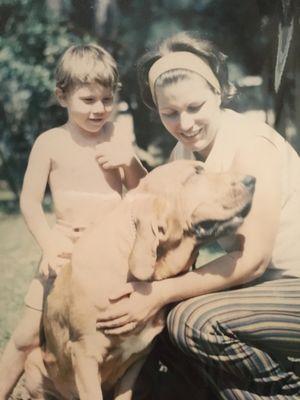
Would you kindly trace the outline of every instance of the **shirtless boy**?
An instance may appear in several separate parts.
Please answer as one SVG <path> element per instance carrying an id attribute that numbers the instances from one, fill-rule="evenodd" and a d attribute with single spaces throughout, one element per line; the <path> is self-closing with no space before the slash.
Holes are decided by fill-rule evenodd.
<path id="1" fill-rule="evenodd" d="M 74 243 L 88 226 L 115 206 L 121 198 L 123 184 L 129 189 L 134 188 L 146 172 L 135 155 L 131 143 L 121 133 L 116 124 L 108 121 L 113 108 L 114 96 L 119 84 L 116 64 L 112 57 L 102 48 L 96 45 L 71 46 L 63 55 L 58 65 L 56 73 L 56 93 L 59 103 L 68 110 L 68 120 L 66 124 L 43 133 L 36 140 L 31 151 L 22 189 L 20 206 L 27 225 L 42 250 L 42 257 L 37 276 L 32 282 L 25 299 L 25 311 L 23 316 L 6 347 L 0 363 L 0 400 L 7 399 L 23 370 L 26 356 L 31 349 L 39 345 L 39 330 L 45 285 L 49 274 L 58 273 L 60 267 L 70 259 Z M 47 182 L 50 187 L 56 219 L 54 227 L 50 228 L 42 208 L 42 202 Z"/>

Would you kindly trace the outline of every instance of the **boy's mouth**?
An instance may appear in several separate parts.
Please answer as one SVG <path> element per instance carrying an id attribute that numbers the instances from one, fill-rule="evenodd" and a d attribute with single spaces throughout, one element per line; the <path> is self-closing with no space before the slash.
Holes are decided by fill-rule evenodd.
<path id="1" fill-rule="evenodd" d="M 89 121 L 97 123 L 98 121 L 98 123 L 102 121 L 104 119 L 102 118 L 89 118 Z"/>

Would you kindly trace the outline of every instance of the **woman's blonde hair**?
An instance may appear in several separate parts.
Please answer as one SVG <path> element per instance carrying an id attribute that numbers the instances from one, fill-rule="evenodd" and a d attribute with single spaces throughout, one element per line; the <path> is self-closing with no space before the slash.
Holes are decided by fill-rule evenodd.
<path id="1" fill-rule="evenodd" d="M 61 57 L 57 66 L 55 75 L 57 87 L 61 89 L 65 94 L 75 87 L 84 84 L 93 83 L 97 83 L 107 88 L 111 88 L 114 92 L 119 86 L 119 76 L 116 62 L 114 59 L 105 49 L 98 45 L 94 44 L 86 44 L 82 45 L 74 45 L 68 48 Z"/>

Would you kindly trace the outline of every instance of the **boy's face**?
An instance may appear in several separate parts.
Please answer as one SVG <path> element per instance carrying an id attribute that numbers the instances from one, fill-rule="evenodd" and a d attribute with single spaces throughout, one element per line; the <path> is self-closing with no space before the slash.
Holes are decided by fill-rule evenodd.
<path id="1" fill-rule="evenodd" d="M 94 84 L 87 84 L 76 87 L 64 96 L 64 100 L 60 102 L 68 109 L 69 120 L 85 132 L 90 133 L 98 133 L 110 116 L 113 108 L 114 94 L 112 90 L 96 83 Z"/>

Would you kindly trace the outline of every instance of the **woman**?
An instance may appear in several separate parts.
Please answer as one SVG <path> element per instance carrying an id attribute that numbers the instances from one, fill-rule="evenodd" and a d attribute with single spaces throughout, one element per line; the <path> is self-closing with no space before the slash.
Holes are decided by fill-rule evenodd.
<path id="1" fill-rule="evenodd" d="M 200 374 L 204 374 L 221 398 L 230 399 L 256 399 L 264 397 L 275 399 L 296 399 L 300 394 L 299 366 L 300 362 L 300 206 L 300 163 L 298 155 L 282 137 L 266 124 L 254 122 L 247 117 L 225 108 L 224 104 L 232 92 L 228 79 L 225 57 L 209 43 L 187 33 L 180 33 L 164 41 L 157 50 L 146 54 L 139 62 L 139 78 L 142 96 L 147 105 L 157 110 L 164 127 L 179 141 L 172 152 L 171 159 L 201 159 L 207 169 L 216 172 L 230 169 L 256 177 L 256 189 L 250 213 L 237 235 L 218 241 L 227 253 L 198 269 L 181 276 L 154 283 L 130 283 L 112 298 L 118 301 L 109 309 L 105 318 L 98 323 L 100 327 L 113 334 L 125 332 L 144 322 L 162 306 L 175 302 L 181 302 L 168 314 L 168 329 L 170 337 L 177 347 L 198 361 Z"/>

